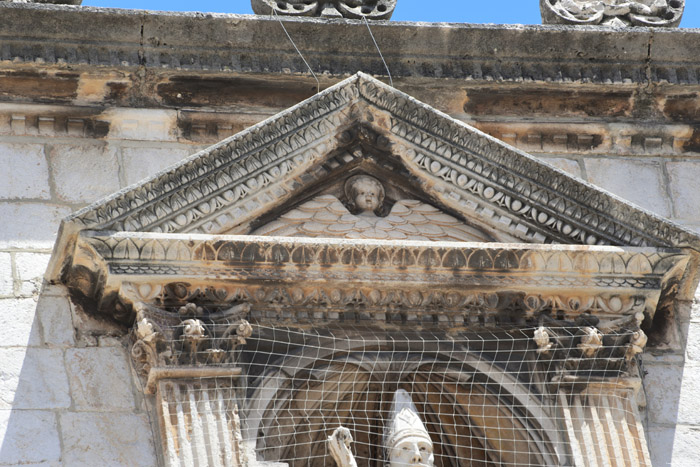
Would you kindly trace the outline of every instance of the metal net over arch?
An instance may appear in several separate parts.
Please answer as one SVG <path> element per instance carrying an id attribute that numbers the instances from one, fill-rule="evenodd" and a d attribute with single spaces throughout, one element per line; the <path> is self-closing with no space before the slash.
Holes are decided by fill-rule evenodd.
<path id="1" fill-rule="evenodd" d="M 353 439 L 351 449 L 358 466 L 382 466 L 387 464 L 386 430 L 394 396 L 399 389 L 408 392 L 432 440 L 435 466 L 548 465 L 574 465 L 573 459 L 582 458 L 581 447 L 593 449 L 593 458 L 611 455 L 623 465 L 634 465 L 635 457 L 645 450 L 641 429 L 636 423 L 628 392 L 610 391 L 610 384 L 625 384 L 627 373 L 623 357 L 629 347 L 619 343 L 630 339 L 624 333 L 604 336 L 595 350 L 594 362 L 586 361 L 589 328 L 584 326 L 550 331 L 552 346 L 542 352 L 534 337 L 543 327 L 511 329 L 486 329 L 456 332 L 434 331 L 379 330 L 360 326 L 345 326 L 324 330 L 255 326 L 253 336 L 241 353 L 247 363 L 248 385 L 243 416 L 243 438 L 253 443 L 258 460 L 287 463 L 291 466 L 335 466 L 327 440 L 339 426 L 347 428 Z M 576 377 L 565 370 L 578 364 Z M 629 436 L 619 437 L 620 429 Z"/>

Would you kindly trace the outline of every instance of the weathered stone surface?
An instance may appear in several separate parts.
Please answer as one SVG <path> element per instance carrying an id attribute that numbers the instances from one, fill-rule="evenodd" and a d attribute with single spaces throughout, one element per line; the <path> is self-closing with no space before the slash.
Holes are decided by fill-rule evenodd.
<path id="1" fill-rule="evenodd" d="M 60 416 L 64 452 L 62 457 L 66 465 L 92 465 L 121 467 L 122 466 L 136 466 L 151 467 L 157 463 L 148 420 L 146 416 L 135 414 L 70 412 Z"/>
<path id="2" fill-rule="evenodd" d="M 689 324 L 688 335 L 688 339 L 686 345 L 686 355 L 688 359 L 696 364 L 700 364 L 700 323 L 696 322 L 692 322 Z"/>
<path id="3" fill-rule="evenodd" d="M 109 347 L 105 348 L 96 347 L 81 349 L 70 349 L 66 351 L 66 368 L 69 375 L 71 392 L 75 409 L 81 411 L 92 411 L 96 410 L 105 411 L 134 410 L 135 404 L 131 383 L 131 377 L 128 367 L 127 357 L 124 349 Z"/>
<path id="4" fill-rule="evenodd" d="M 17 278 L 21 281 L 20 288 L 21 295 L 31 295 L 39 292 L 42 284 L 45 271 L 50 258 L 50 254 L 44 253 L 16 252 L 15 255 L 15 261 L 17 274 Z"/>
<path id="5" fill-rule="evenodd" d="M 55 241 L 60 220 L 65 217 L 71 212 L 71 208 L 61 205 L 33 203 L 20 203 L 0 202 L 0 219 L 12 219 L 12 222 L 5 222 L 0 230 L 0 246 L 5 247 L 17 246 L 22 247 L 45 248 L 50 249 Z"/>
<path id="6" fill-rule="evenodd" d="M 40 144 L 28 144 L 0 143 L 0 166 L 4 169 L 0 175 L 0 198 L 19 199 L 25 198 L 34 199 L 51 199 L 49 180 L 48 166 L 44 152 L 44 146 Z"/>
<path id="7" fill-rule="evenodd" d="M 157 173 L 195 152 L 193 148 L 155 148 L 148 147 L 144 148 L 122 148 L 122 164 L 126 184 L 130 185 L 138 182 L 147 177 L 152 176 Z"/>
<path id="8" fill-rule="evenodd" d="M 67 297 L 50 296 L 42 294 L 38 300 L 36 311 L 40 321 L 43 334 L 43 344 L 51 346 L 69 346 L 74 344 L 74 329 L 71 317 L 71 310 L 69 301 Z"/>
<path id="9" fill-rule="evenodd" d="M 662 168 L 659 163 L 634 160 L 600 159 L 585 159 L 588 181 L 640 206 L 662 216 L 671 216 L 671 207 L 666 192 L 666 188 Z"/>
<path id="10" fill-rule="evenodd" d="M 683 366 L 661 365 L 646 365 L 644 369 L 648 372 L 644 378 L 643 382 L 647 398 L 647 409 L 650 422 L 658 424 L 669 424 L 673 425 L 679 422 L 679 405 L 681 394 L 683 371 Z"/>
<path id="11" fill-rule="evenodd" d="M 652 460 L 652 466 L 697 467 L 697 446 L 700 445 L 700 429 L 697 427 L 680 425 L 676 427 L 650 427 L 648 430 L 648 439 Z"/>
<path id="12" fill-rule="evenodd" d="M 700 179 L 700 163 L 688 161 L 681 162 L 667 162 L 666 166 L 668 171 L 669 177 L 670 190 L 675 208 L 675 214 L 678 218 L 688 222 L 700 223 L 700 212 L 697 210 L 700 205 L 700 191 L 697 184 Z"/>
<path id="13" fill-rule="evenodd" d="M 173 110 L 127 109 L 110 109 L 103 116 L 110 121 L 110 131 L 108 137 L 114 139 L 153 141 L 172 141 L 176 140 L 177 134 L 177 128 L 176 124 L 177 116 L 177 112 Z"/>
<path id="14" fill-rule="evenodd" d="M 14 280 L 12 268 L 12 259 L 10 253 L 0 252 L 0 295 L 5 296 L 12 296 L 14 293 Z"/>
<path id="15" fill-rule="evenodd" d="M 115 148 L 103 143 L 95 146 L 63 145 L 53 145 L 49 151 L 50 162 L 57 195 L 61 200 L 74 203 L 87 203 L 118 190 L 120 186 L 118 175 L 119 169 Z M 75 170 L 78 166 L 82 170 Z"/>
<path id="16" fill-rule="evenodd" d="M 31 465 L 53 466 L 61 460 L 61 447 L 55 412 L 47 411 L 7 410 L 0 409 L 0 465 L 4 466 Z"/>
<path id="17" fill-rule="evenodd" d="M 63 361 L 63 354 L 59 349 L 25 348 L 0 348 L 0 359 L 3 363 L 0 367 L 0 409 L 49 409 L 66 408 L 70 406 L 71 402 L 68 390 L 68 381 Z"/>
<path id="18" fill-rule="evenodd" d="M 582 173 L 580 165 L 578 161 L 566 158 L 542 158 L 543 161 L 575 176 L 581 178 Z"/>
<path id="19" fill-rule="evenodd" d="M 193 13 L 151 13 L 145 17 L 132 11 L 108 11 L 84 8 L 79 11 L 57 11 L 39 7 L 21 8 L 7 4 L 2 15 L 7 20 L 2 37 L 23 38 L 23 43 L 10 45 L 4 56 L 9 62 L 16 57 L 30 62 L 39 57 L 51 64 L 61 60 L 69 64 L 88 63 L 112 66 L 145 66 L 150 69 L 206 70 L 223 70 L 276 73 L 288 68 L 293 73 L 306 73 L 307 69 L 292 47 L 259 47 L 262 38 L 275 45 L 289 42 L 275 18 L 234 15 L 209 16 Z M 611 82 L 647 82 L 644 68 L 652 33 L 647 30 L 619 31 L 609 30 L 602 34 L 595 30 L 526 26 L 460 25 L 380 24 L 372 26 L 394 77 L 433 77 L 485 80 L 533 80 Z M 293 37 L 308 35 L 315 39 L 306 44 L 305 54 L 312 57 L 312 64 L 319 75 L 325 71 L 341 76 L 362 70 L 382 76 L 386 72 L 363 23 L 345 20 L 327 21 L 299 20 L 288 18 L 285 26 Z M 678 56 L 692 55 L 700 35 L 691 31 L 674 31 L 673 47 L 660 51 L 660 57 L 648 64 L 678 82 L 682 79 L 673 71 L 679 64 L 685 69 L 690 60 L 674 60 Z M 210 44 L 229 41 L 247 54 L 233 54 L 226 48 L 212 48 Z M 38 31 L 32 25 L 48 23 L 56 24 L 52 31 Z M 57 45 L 46 51 L 47 38 Z M 687 81 L 696 85 L 698 77 L 692 74 Z M 542 54 L 542 43 L 547 43 L 547 55 Z M 105 51 L 94 55 L 89 61 L 91 50 Z M 651 45 L 652 55 L 657 47 L 655 40 Z M 329 53 L 328 44 L 335 45 Z"/>
<path id="20" fill-rule="evenodd" d="M 36 308 L 37 304 L 35 300 L 30 298 L 18 299 L 9 298 L 0 300 L 0 314 L 3 324 L 0 328 L 0 347 L 20 347 L 41 345 L 41 341 L 40 330 L 38 321 L 35 317 Z"/>

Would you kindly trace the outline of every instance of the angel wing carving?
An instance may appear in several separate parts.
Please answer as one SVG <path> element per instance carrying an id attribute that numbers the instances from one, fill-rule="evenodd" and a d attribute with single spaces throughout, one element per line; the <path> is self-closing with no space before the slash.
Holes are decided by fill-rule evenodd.
<path id="1" fill-rule="evenodd" d="M 256 230 L 252 235 L 279 236 L 372 239 L 440 241 L 465 241 L 486 242 L 491 241 L 482 232 L 463 223 L 457 219 L 440 211 L 434 207 L 417 200 L 400 200 L 395 203 L 389 215 L 381 218 L 372 214 L 353 215 L 334 195 L 321 195 L 284 214 L 278 219 Z"/>

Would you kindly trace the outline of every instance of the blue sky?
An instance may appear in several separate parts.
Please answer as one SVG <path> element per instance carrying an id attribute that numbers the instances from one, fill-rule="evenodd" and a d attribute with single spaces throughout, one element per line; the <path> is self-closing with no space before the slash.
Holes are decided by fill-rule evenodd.
<path id="1" fill-rule="evenodd" d="M 464 22 L 467 23 L 540 24 L 539 0 L 532 0 L 398 0 L 397 8 L 392 19 L 402 21 Z M 178 11 L 193 11 L 248 14 L 253 14 L 249 0 L 199 0 L 195 2 L 188 0 L 83 0 L 82 5 L 121 8 Z M 700 0 L 687 0 L 681 27 L 700 28 Z"/>

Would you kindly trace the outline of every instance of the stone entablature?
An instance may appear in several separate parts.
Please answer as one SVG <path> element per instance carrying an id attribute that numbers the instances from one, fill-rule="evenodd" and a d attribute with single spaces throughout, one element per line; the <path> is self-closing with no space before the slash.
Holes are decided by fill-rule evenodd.
<path id="1" fill-rule="evenodd" d="M 0 63 L 31 63 L 33 67 L 51 67 L 63 64 L 126 70 L 143 66 L 155 73 L 181 78 L 161 84 L 161 99 L 171 106 L 181 107 L 190 103 L 179 86 L 185 86 L 187 71 L 203 73 L 204 77 L 217 72 L 240 73 L 251 79 L 266 73 L 276 73 L 276 83 L 309 71 L 292 46 L 280 48 L 289 42 L 276 17 L 239 15 L 151 12 L 89 8 L 69 9 L 46 5 L 0 2 L 3 49 L 0 53 Z M 422 80 L 438 77 L 442 80 L 456 79 L 485 84 L 496 82 L 523 83 L 571 83 L 626 86 L 656 82 L 696 85 L 700 80 L 695 64 L 700 34 L 692 30 L 650 30 L 581 29 L 577 30 L 547 26 L 500 26 L 473 24 L 445 24 L 375 23 L 372 29 L 393 76 L 403 87 L 413 83 L 419 92 Z M 363 22 L 347 20 L 323 21 L 286 17 L 285 26 L 293 37 L 310 36 L 314 41 L 301 44 L 305 56 L 324 87 L 360 70 L 382 77 L 386 71 Z M 296 100 L 285 100 L 288 106 L 316 90 L 316 82 L 308 76 L 303 86 L 295 85 L 291 91 Z M 39 22 L 54 24 L 51 30 L 32 27 Z M 177 88 L 174 94 L 164 92 L 169 88 Z M 410 42 L 402 41 L 401 37 L 414 37 Z M 333 52 L 328 52 L 328 43 L 333 43 Z M 138 77 L 138 83 L 152 78 Z M 177 91 L 183 94 L 178 101 Z"/>
<path id="2" fill-rule="evenodd" d="M 115 295 L 119 295 L 125 305 L 142 302 L 158 306 L 180 307 L 195 299 L 201 304 L 225 307 L 242 301 L 252 306 L 251 316 L 261 321 L 301 323 L 310 320 L 338 320 L 345 311 L 362 311 L 367 319 L 385 322 L 388 314 L 397 313 L 396 322 L 414 321 L 441 322 L 457 325 L 506 323 L 510 312 L 516 312 L 520 319 L 533 319 L 542 311 L 573 320 L 583 311 L 610 320 L 643 311 L 651 321 L 659 303 L 680 279 L 691 257 L 680 250 L 637 248 L 586 247 L 438 242 L 287 238 L 244 236 L 163 235 L 128 233 L 107 235 L 88 232 L 77 242 L 72 271 L 65 276 L 69 286 L 104 303 L 107 312 L 120 321 L 133 322 L 135 316 L 122 307 L 112 308 Z M 100 282 L 100 290 L 82 287 Z M 416 287 L 430 287 L 422 292 Z"/>

